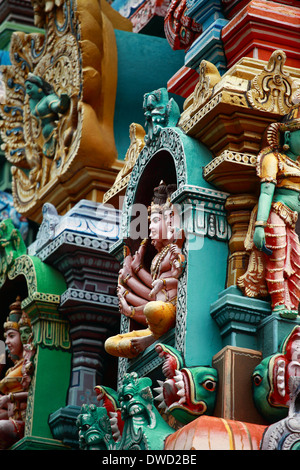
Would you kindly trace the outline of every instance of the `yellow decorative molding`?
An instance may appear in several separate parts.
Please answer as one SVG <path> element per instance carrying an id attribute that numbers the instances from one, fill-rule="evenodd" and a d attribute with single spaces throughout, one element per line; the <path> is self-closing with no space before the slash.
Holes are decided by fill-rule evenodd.
<path id="1" fill-rule="evenodd" d="M 209 148 L 213 155 L 213 159 L 204 169 L 203 175 L 205 179 L 222 190 L 234 194 L 247 191 L 255 191 L 257 180 L 255 168 L 256 156 L 260 151 L 266 128 L 273 122 L 280 120 L 299 101 L 300 79 L 300 70 L 284 66 L 286 56 L 280 49 L 272 54 L 268 63 L 264 61 L 248 58 L 243 58 L 220 78 L 214 66 L 204 61 L 200 65 L 199 82 L 194 91 L 186 101 L 178 125 L 189 135 L 197 139 Z"/>
<path id="2" fill-rule="evenodd" d="M 125 194 L 125 191 L 130 178 L 131 171 L 140 153 L 145 145 L 144 138 L 146 133 L 144 129 L 140 124 L 132 123 L 129 129 L 130 145 L 126 153 L 123 167 L 118 174 L 114 183 L 112 187 L 104 194 L 103 199 L 103 203 L 110 203 L 114 202 L 116 197 L 120 196 Z"/>
<path id="3" fill-rule="evenodd" d="M 278 113 L 283 115 L 288 113 L 294 105 L 293 99 L 296 94 L 295 85 L 289 73 L 282 70 L 286 60 L 286 54 L 281 49 L 273 52 L 268 63 L 264 68 L 262 72 L 255 77 L 251 82 L 251 88 L 247 93 L 247 97 L 254 108 L 266 111 Z"/>
<path id="4" fill-rule="evenodd" d="M 283 51 L 275 51 L 271 56 L 269 63 L 259 60 L 248 58 L 243 58 L 233 67 L 224 74 L 222 78 L 218 76 L 217 72 L 212 64 L 208 65 L 205 60 L 199 78 L 199 82 L 191 96 L 187 99 L 178 124 L 187 134 L 196 138 L 207 146 L 216 157 L 226 150 L 244 153 L 258 153 L 264 131 L 269 124 L 277 120 L 286 113 L 286 109 L 291 109 L 299 94 L 300 82 L 300 70 L 289 67 L 283 68 L 285 55 Z M 266 84 L 272 85 L 268 96 Z M 284 88 L 286 86 L 286 96 L 282 97 Z M 259 94 L 259 86 L 263 86 L 260 96 Z"/>

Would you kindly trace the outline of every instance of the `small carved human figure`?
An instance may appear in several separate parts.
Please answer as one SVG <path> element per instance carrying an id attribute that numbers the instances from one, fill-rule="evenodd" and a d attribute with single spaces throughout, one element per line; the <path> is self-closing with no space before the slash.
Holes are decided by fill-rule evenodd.
<path id="1" fill-rule="evenodd" d="M 294 319 L 298 314 L 298 308 L 300 297 L 300 249 L 298 236 L 295 231 L 295 227 L 300 209 L 300 128 L 299 107 L 297 107 L 280 123 L 270 124 L 267 136 L 269 146 L 261 151 L 257 159 L 257 172 L 261 182 L 260 195 L 257 208 L 253 211 L 253 223 L 255 221 L 251 236 L 252 242 L 252 250 L 247 272 L 239 278 L 238 284 L 248 296 L 271 295 L 272 311 L 279 314 L 283 317 Z"/>
<path id="2" fill-rule="evenodd" d="M 47 82 L 41 77 L 29 73 L 25 83 L 26 92 L 29 97 L 29 105 L 31 113 L 41 124 L 42 134 L 44 138 L 43 153 L 47 158 L 53 158 L 55 154 L 56 142 L 55 133 L 57 126 L 57 122 L 59 119 L 59 114 L 64 114 L 69 109 L 70 103 L 70 99 L 67 94 L 63 94 L 59 97 L 54 91 L 52 85 Z"/>
<path id="3" fill-rule="evenodd" d="M 28 390 L 32 377 L 34 371 L 33 358 L 35 354 L 36 350 L 33 340 L 33 333 L 30 320 L 24 311 L 19 322 L 19 329 L 21 341 L 23 345 L 23 356 L 22 375 L 22 379 L 21 383 L 24 390 Z"/>
<path id="4" fill-rule="evenodd" d="M 128 253 L 119 274 L 118 292 L 120 312 L 124 315 L 149 328 L 118 335 L 110 338 L 105 343 L 105 350 L 112 355 L 131 358 L 135 357 L 175 325 L 178 279 L 183 270 L 185 259 L 180 250 L 184 239 L 183 231 L 179 227 L 178 216 L 168 198 L 168 188 L 162 181 L 159 187 L 155 188 L 155 194 L 150 209 L 150 239 L 157 252 L 152 260 L 150 273 L 144 265 L 144 258 L 148 242 L 143 241 L 134 256 Z"/>
<path id="5" fill-rule="evenodd" d="M 11 304 L 9 317 L 4 324 L 4 328 L 7 346 L 9 351 L 9 355 L 14 364 L 6 373 L 4 378 L 0 382 L 0 450 L 7 449 L 13 444 L 23 437 L 28 392 L 23 390 L 22 381 L 22 369 L 24 361 L 23 354 L 23 346 L 20 335 L 19 326 L 19 322 L 21 315 L 20 300 L 18 297 L 15 303 Z"/>
<path id="6" fill-rule="evenodd" d="M 288 385 L 290 392 L 290 398 L 288 414 L 285 418 L 271 425 L 265 430 L 261 444 L 261 450 L 300 450 L 300 416 L 298 402 L 299 404 L 300 392 L 300 380 L 299 376 L 294 376 L 289 379 Z"/>

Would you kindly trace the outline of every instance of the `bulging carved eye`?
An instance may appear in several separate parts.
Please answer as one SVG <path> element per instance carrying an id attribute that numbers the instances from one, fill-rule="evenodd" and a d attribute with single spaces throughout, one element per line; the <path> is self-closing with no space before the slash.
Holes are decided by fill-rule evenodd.
<path id="1" fill-rule="evenodd" d="M 202 383 L 203 386 L 206 390 L 210 391 L 214 391 L 216 388 L 216 382 L 210 379 L 208 379 Z"/>
<path id="2" fill-rule="evenodd" d="M 85 431 L 87 431 L 90 427 L 90 425 L 89 424 L 85 424 L 82 426 L 82 430 Z"/>
<path id="3" fill-rule="evenodd" d="M 131 394 L 127 394 L 123 396 L 123 400 L 126 401 L 130 401 L 133 397 Z"/>
<path id="4" fill-rule="evenodd" d="M 262 377 L 258 374 L 255 374 L 253 377 L 253 382 L 255 386 L 259 386 L 262 381 Z"/>

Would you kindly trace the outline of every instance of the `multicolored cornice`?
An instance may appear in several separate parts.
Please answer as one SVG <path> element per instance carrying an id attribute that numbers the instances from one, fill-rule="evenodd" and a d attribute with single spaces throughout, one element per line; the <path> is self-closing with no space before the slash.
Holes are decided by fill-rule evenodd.
<path id="1" fill-rule="evenodd" d="M 272 1 L 252 0 L 235 16 L 231 20 L 222 30 L 222 38 L 228 67 L 232 66 L 240 59 L 245 56 L 263 60 L 267 60 L 271 52 L 277 49 L 282 49 L 287 55 L 286 65 L 299 68 L 300 64 L 300 54 L 299 50 L 300 32 L 299 26 L 300 22 L 300 8 L 298 2 L 298 6 L 288 6 Z"/>

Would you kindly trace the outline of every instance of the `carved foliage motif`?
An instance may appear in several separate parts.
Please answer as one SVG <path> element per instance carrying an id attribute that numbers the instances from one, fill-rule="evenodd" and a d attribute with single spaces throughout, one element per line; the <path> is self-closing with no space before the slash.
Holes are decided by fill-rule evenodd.
<path id="1" fill-rule="evenodd" d="M 19 187 L 14 187 L 15 191 L 20 191 L 20 200 L 24 197 L 24 191 L 28 192 L 30 200 L 41 185 L 45 185 L 48 181 L 53 167 L 57 170 L 66 163 L 74 148 L 78 145 L 80 113 L 77 105 L 81 96 L 81 87 L 80 52 L 78 46 L 74 21 L 71 12 L 71 3 L 66 1 L 62 7 L 47 12 L 48 30 L 48 35 L 15 33 L 12 38 L 11 51 L 12 67 L 6 67 L 4 71 L 7 93 L 7 102 L 1 109 L 1 115 L 3 119 L 1 133 L 7 158 L 13 165 L 13 174 L 20 183 Z M 57 147 L 54 160 L 48 158 L 43 154 L 44 139 L 40 120 L 31 113 L 29 98 L 25 91 L 25 82 L 30 73 L 42 78 L 46 82 L 52 85 L 55 92 L 60 97 L 63 93 L 71 98 L 70 109 L 57 124 L 56 131 Z M 28 177 L 19 167 L 30 168 Z"/>
<path id="2" fill-rule="evenodd" d="M 213 87 L 222 79 L 219 73 L 217 68 L 211 63 L 207 61 L 202 60 L 199 67 L 199 80 L 194 90 L 193 95 L 193 99 L 191 115 L 195 114 L 199 109 L 211 96 L 213 91 Z"/>
<path id="3" fill-rule="evenodd" d="M 293 88 L 293 83 L 288 73 L 282 70 L 286 60 L 286 55 L 282 50 L 277 50 L 272 54 L 268 63 L 264 70 L 253 79 L 251 89 L 247 92 L 247 96 L 252 106 L 255 108 L 271 112 L 276 112 L 282 114 L 288 113 L 293 105 L 292 96 L 294 91 Z"/>

